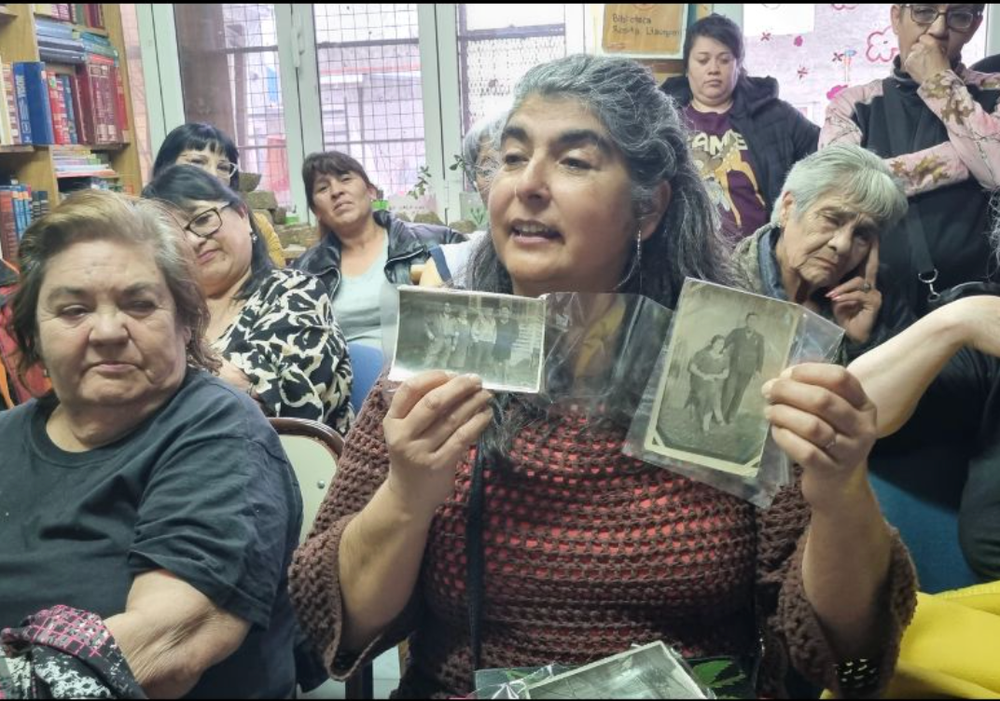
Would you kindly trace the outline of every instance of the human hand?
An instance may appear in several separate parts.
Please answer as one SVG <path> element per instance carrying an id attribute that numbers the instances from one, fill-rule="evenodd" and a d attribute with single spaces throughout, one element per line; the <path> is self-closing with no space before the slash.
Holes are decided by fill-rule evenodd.
<path id="1" fill-rule="evenodd" d="M 951 65 L 947 55 L 947 46 L 929 34 L 923 34 L 911 48 L 910 52 L 902 67 L 918 84 L 922 85 L 933 76 L 950 69 Z"/>
<path id="2" fill-rule="evenodd" d="M 827 297 L 831 302 L 835 321 L 852 341 L 862 344 L 868 342 L 874 329 L 884 299 L 877 287 L 877 278 L 879 259 L 878 239 L 875 239 L 870 252 L 862 275 L 853 277 L 827 293 Z"/>
<path id="3" fill-rule="evenodd" d="M 762 391 L 769 404 L 764 413 L 772 425 L 772 433 L 776 442 L 795 463 L 803 466 L 802 492 L 813 508 L 835 508 L 854 495 L 867 484 L 867 459 L 877 437 L 876 408 L 866 395 L 860 382 L 843 367 L 829 364 L 804 364 L 787 369 L 776 379 L 765 384 Z"/>
<path id="4" fill-rule="evenodd" d="M 458 376 L 438 371 L 432 371 L 419 374 L 403 383 L 395 395 L 383 423 L 384 432 L 390 459 L 390 469 L 387 484 L 402 502 L 408 504 L 416 514 L 430 516 L 454 491 L 455 472 L 461 460 L 478 440 L 493 418 L 489 404 L 493 394 L 482 389 L 482 378 L 468 375 Z"/>

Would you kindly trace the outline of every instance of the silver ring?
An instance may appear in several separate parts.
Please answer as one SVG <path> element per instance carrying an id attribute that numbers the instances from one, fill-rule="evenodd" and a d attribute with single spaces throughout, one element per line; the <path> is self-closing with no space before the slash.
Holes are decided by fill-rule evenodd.
<path id="1" fill-rule="evenodd" d="M 871 284 L 868 282 L 866 280 L 862 286 L 861 291 L 866 293 L 870 292 L 873 288 Z"/>
<path id="2" fill-rule="evenodd" d="M 835 432 L 833 439 L 823 448 L 825 452 L 829 452 L 836 446 L 837 440 L 837 435 Z"/>

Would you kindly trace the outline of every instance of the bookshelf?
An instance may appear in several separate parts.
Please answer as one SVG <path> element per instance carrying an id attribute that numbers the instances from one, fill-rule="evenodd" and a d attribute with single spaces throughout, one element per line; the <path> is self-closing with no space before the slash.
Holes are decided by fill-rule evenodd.
<path id="1" fill-rule="evenodd" d="M 118 52 L 118 70 L 124 95 L 124 109 L 128 128 L 125 142 L 88 145 L 25 144 L 0 146 L 0 179 L 12 178 L 36 191 L 48 191 L 50 206 L 54 207 L 59 201 L 60 181 L 65 181 L 65 174 L 57 173 L 57 162 L 72 155 L 95 154 L 108 163 L 117 175 L 101 178 L 120 185 L 128 192 L 139 193 L 142 185 L 138 150 L 134 142 L 134 120 L 121 16 L 118 4 L 100 4 L 104 22 L 103 28 L 56 20 L 46 13 L 37 12 L 35 4 L 9 4 L 0 6 L 0 57 L 4 63 L 41 61 L 35 22 L 56 22 L 79 33 L 86 32 L 99 37 L 105 37 Z M 48 61 L 45 67 L 48 74 L 59 76 L 74 76 L 80 66 Z"/>

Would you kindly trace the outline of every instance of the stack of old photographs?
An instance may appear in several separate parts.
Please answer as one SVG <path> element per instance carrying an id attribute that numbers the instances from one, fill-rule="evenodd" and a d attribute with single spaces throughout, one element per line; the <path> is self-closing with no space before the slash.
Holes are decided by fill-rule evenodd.
<path id="1" fill-rule="evenodd" d="M 476 673 L 477 688 L 475 699 L 714 699 L 712 692 L 698 681 L 680 656 L 662 642 L 656 642 L 574 669 L 547 667 L 536 670 L 490 670 Z"/>
<path id="2" fill-rule="evenodd" d="M 841 328 L 800 306 L 690 279 L 682 291 L 676 313 L 638 295 L 562 293 L 535 299 L 505 295 L 410 287 L 402 287 L 382 300 L 385 353 L 391 364 L 389 380 L 402 381 L 427 370 L 478 374 L 486 389 L 516 393 L 547 411 L 566 411 L 630 428 L 624 453 L 713 486 L 765 508 L 792 477 L 789 461 L 771 438 L 760 388 L 789 366 L 804 362 L 827 362 L 835 359 L 844 335 Z"/>
<path id="3" fill-rule="evenodd" d="M 625 453 L 707 484 L 766 508 L 780 489 L 792 481 L 790 461 L 773 441 L 761 392 L 763 385 L 790 366 L 805 362 L 828 362 L 835 359 L 843 338 L 843 329 L 800 306 L 690 279 L 683 288 L 666 343 L 632 424 Z"/>

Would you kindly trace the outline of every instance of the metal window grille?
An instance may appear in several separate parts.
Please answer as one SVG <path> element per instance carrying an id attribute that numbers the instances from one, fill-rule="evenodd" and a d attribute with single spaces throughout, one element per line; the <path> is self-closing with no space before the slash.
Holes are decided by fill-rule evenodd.
<path id="1" fill-rule="evenodd" d="M 188 120 L 209 122 L 229 133 L 234 138 L 240 153 L 240 170 L 262 174 L 260 189 L 273 191 L 281 204 L 290 204 L 291 196 L 279 66 L 274 4 L 175 4 L 185 103 L 185 115 Z"/>
<path id="2" fill-rule="evenodd" d="M 463 119 L 463 134 L 479 119 L 490 116 L 509 106 L 517 81 L 533 66 L 565 56 L 567 52 L 566 29 L 566 8 L 549 7 L 548 24 L 512 23 L 507 27 L 485 28 L 490 23 L 473 16 L 481 6 L 460 4 L 458 14 L 458 43 Z M 524 5 L 490 5 L 489 9 L 493 16 L 524 17 Z M 561 20 L 552 24 L 553 17 L 558 19 L 561 14 Z"/>
<path id="3" fill-rule="evenodd" d="M 314 8 L 317 42 L 324 148 L 348 153 L 362 163 L 373 183 L 389 195 L 406 193 L 417 183 L 420 168 L 426 164 L 418 30 L 417 6 L 413 4 L 316 4 Z"/>

